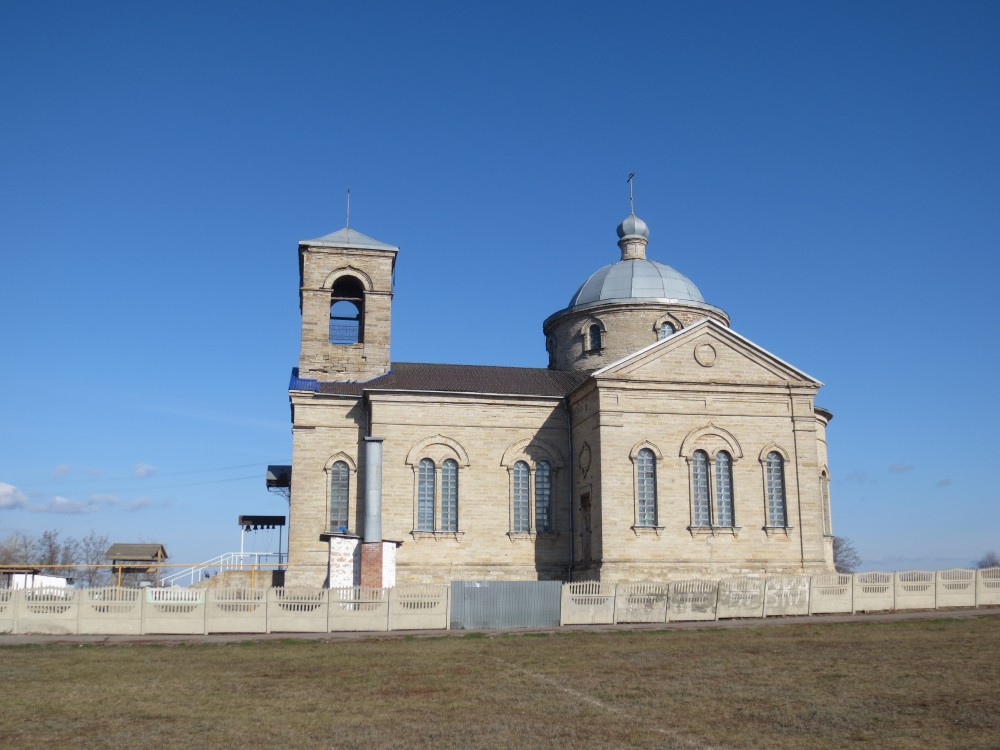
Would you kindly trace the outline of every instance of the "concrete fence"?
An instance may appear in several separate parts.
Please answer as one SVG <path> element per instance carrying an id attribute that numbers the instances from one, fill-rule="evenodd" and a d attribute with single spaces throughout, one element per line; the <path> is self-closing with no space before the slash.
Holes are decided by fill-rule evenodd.
<path id="1" fill-rule="evenodd" d="M 0 589 L 0 633 L 135 635 L 150 634 L 180 634 L 429 630 L 450 628 L 453 585 L 414 585 L 385 589 L 359 586 L 335 589 L 279 588 L 264 589 L 232 588 L 206 589 L 166 588 L 62 588 Z M 564 584 L 520 582 L 519 586 L 538 586 L 537 592 L 520 592 L 512 599 L 519 608 L 519 621 L 524 627 L 552 625 L 551 609 L 533 600 L 550 596 L 560 625 L 672 622 L 915 609 L 936 609 L 1000 605 L 1000 567 L 979 570 L 963 569 L 845 574 L 749 576 L 720 579 L 615 583 L 592 581 Z M 502 601 L 491 607 L 477 601 L 473 612 L 476 625 L 495 627 L 508 620 Z M 529 622 L 535 609 L 546 616 L 545 622 Z M 528 593 L 533 598 L 531 608 L 521 601 Z M 477 594 L 490 591 L 485 583 L 477 587 Z"/>
<path id="2" fill-rule="evenodd" d="M 749 576 L 709 580 L 694 579 L 664 583 L 571 583 L 563 586 L 561 624 L 607 624 L 629 622 L 663 622 L 715 620 L 733 618 L 762 618 L 778 616 L 989 606 L 1000 605 L 1000 567 L 980 570 L 960 569 L 937 571 L 867 572 L 850 575 L 834 573 L 809 576 Z"/>
<path id="3" fill-rule="evenodd" d="M 422 629 L 445 629 L 448 625 L 448 586 L 405 586 L 389 589 L 358 587 L 343 589 L 262 589 L 108 588 L 74 589 L 68 588 L 0 589 L 0 633 L 133 635 L 146 634 L 182 634 L 363 631 Z"/>

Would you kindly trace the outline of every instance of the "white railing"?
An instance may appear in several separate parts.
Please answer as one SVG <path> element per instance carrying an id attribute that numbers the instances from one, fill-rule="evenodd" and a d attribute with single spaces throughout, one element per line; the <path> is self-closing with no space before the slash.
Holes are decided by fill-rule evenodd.
<path id="1" fill-rule="evenodd" d="M 208 576 L 227 570 L 258 570 L 262 568 L 285 566 L 288 556 L 284 553 L 229 552 L 221 554 L 210 560 L 185 568 L 162 577 L 162 586 L 166 587 L 184 585 L 193 585 Z"/>

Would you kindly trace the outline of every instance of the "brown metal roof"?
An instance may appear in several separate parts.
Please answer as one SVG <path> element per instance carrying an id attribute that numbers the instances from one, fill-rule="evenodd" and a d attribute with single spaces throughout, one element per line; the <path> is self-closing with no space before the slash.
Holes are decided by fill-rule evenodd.
<path id="1" fill-rule="evenodd" d="M 323 382 L 319 384 L 319 392 L 334 395 L 362 395 L 365 391 L 381 390 L 404 391 L 432 391 L 479 394 L 520 395 L 551 397 L 565 397 L 589 377 L 588 371 L 564 371 L 539 368 L 417 363 L 393 363 L 392 368 L 386 375 L 361 383 L 337 383 Z"/>
<path id="2" fill-rule="evenodd" d="M 166 549 L 161 544 L 141 544 L 115 543 L 107 550 L 106 559 L 115 561 L 136 562 L 143 562 L 163 560 L 167 559 Z"/>

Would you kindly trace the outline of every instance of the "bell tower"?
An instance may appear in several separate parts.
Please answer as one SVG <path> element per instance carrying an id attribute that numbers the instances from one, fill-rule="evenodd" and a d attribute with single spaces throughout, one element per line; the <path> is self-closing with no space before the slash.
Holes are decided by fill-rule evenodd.
<path id="1" fill-rule="evenodd" d="M 299 377 L 328 382 L 366 381 L 387 373 L 390 368 L 390 336 L 394 265 L 398 248 L 375 240 L 350 228 L 345 228 L 319 238 L 299 242 L 301 337 Z"/>

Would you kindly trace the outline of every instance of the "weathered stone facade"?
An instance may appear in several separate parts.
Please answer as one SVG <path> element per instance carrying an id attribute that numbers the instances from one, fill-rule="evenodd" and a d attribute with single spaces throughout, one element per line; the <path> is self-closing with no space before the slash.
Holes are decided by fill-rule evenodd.
<path id="1" fill-rule="evenodd" d="M 833 569 L 825 428 L 831 415 L 813 404 L 820 383 L 729 329 L 726 312 L 705 303 L 691 282 L 668 267 L 644 259 L 648 230 L 635 216 L 619 230 L 622 261 L 601 271 L 609 280 L 600 289 L 589 279 L 569 307 L 545 321 L 550 369 L 389 363 L 392 275 L 397 249 L 347 229 L 301 245 L 302 351 L 289 391 L 294 421 L 288 586 L 370 581 L 349 566 L 365 565 L 357 540 L 365 526 L 365 436 L 381 436 L 381 535 L 393 542 L 395 577 L 400 584 L 478 579 L 660 579 L 732 573 L 819 572 Z M 338 298 L 337 278 L 357 278 L 358 341 L 332 343 L 331 306 Z M 623 272 L 639 280 L 622 291 Z"/>

